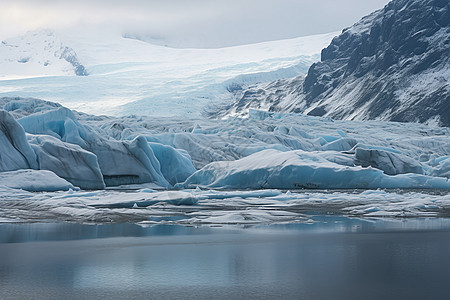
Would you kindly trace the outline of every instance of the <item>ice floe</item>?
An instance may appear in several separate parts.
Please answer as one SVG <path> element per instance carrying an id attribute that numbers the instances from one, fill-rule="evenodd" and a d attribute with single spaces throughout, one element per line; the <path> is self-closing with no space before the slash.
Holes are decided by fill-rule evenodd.
<path id="1" fill-rule="evenodd" d="M 86 192 L 70 190 L 59 192 L 31 193 L 26 191 L 0 186 L 0 219 L 6 222 L 55 221 L 86 222 L 132 222 L 144 225 L 173 224 L 190 226 L 205 225 L 249 225 L 283 223 L 311 222 L 313 216 L 334 214 L 363 218 L 374 218 L 387 217 L 391 218 L 418 217 L 447 217 L 450 211 L 450 195 L 448 191 L 398 191 L 372 190 L 368 191 L 354 190 L 330 191 L 325 190 L 311 191 L 287 191 L 271 190 L 249 191 L 188 190 L 176 191 L 161 191 L 146 189 L 131 191 L 115 191 L 107 190 Z"/>

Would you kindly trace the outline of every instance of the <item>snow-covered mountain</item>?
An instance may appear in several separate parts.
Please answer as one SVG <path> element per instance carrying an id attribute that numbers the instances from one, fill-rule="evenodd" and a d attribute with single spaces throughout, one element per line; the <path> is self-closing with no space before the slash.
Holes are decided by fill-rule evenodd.
<path id="1" fill-rule="evenodd" d="M 156 45 L 134 39 L 124 38 L 119 34 L 104 32 L 94 32 L 87 34 L 43 31 L 33 33 L 8 41 L 2 46 L 6 54 L 0 53 L 0 96 L 43 98 L 60 103 L 70 108 L 89 113 L 121 115 L 132 114 L 166 116 L 201 116 L 205 106 L 230 97 L 229 89 L 236 84 L 262 82 L 291 77 L 306 73 L 311 64 L 319 60 L 321 49 L 327 45 L 336 34 L 332 33 L 286 40 L 216 49 L 178 49 Z M 62 49 L 69 49 L 64 45 L 70 45 L 74 60 L 84 66 L 89 76 L 75 76 L 74 67 L 64 59 L 59 59 Z M 23 57 L 27 57 L 28 63 L 17 62 Z"/>
<path id="2" fill-rule="evenodd" d="M 42 30 L 38 31 L 31 31 L 21 36 L 5 40 L 0 43 L 0 79 L 45 76 L 74 75 L 81 76 L 86 76 L 87 72 L 73 49 L 65 44 L 50 30 Z"/>
<path id="3" fill-rule="evenodd" d="M 249 108 L 265 109 L 271 111 L 299 112 L 310 115 L 331 117 L 337 119 L 362 120 L 374 119 L 407 122 L 430 122 L 450 127 L 450 2 L 446 0 L 394 0 L 382 9 L 370 14 L 335 38 L 328 47 L 322 50 L 321 61 L 311 66 L 306 77 L 299 77 L 251 86 L 235 92 L 235 102 L 227 106 L 221 114 L 242 115 L 247 113 Z"/>

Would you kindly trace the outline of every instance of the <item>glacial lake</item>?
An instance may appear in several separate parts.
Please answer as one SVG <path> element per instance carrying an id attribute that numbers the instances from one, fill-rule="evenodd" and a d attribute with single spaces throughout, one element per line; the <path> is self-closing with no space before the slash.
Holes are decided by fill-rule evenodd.
<path id="1" fill-rule="evenodd" d="M 104 224 L 46 223 L 0 224 L 0 299 L 264 299 L 450 299 L 450 218 L 363 219 L 334 216 L 313 216 L 314 223 L 245 226 L 207 226 L 191 227 L 176 225 L 156 225 L 146 226 L 129 223 Z"/>

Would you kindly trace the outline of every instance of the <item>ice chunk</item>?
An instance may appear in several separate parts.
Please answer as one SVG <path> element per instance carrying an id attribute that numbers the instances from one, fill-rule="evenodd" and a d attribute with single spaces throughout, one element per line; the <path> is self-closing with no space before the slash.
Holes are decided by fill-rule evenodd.
<path id="1" fill-rule="evenodd" d="M 34 113 L 47 111 L 49 110 L 53 110 L 57 108 L 61 107 L 61 105 L 57 103 L 33 98 L 9 97 L 0 98 L 0 107 L 4 103 L 3 109 L 11 113 L 16 119 L 24 117 Z"/>
<path id="2" fill-rule="evenodd" d="M 36 155 L 28 143 L 26 138 L 24 129 L 20 125 L 9 113 L 3 110 L 0 110 L 0 171 L 10 171 L 20 169 L 29 169 L 27 168 L 37 169 L 38 167 Z"/>
<path id="3" fill-rule="evenodd" d="M 75 144 L 90 152 L 94 153 L 97 157 L 99 166 L 104 178 L 104 182 L 109 186 L 129 184 L 133 184 L 153 182 L 161 186 L 169 186 L 168 182 L 161 173 L 159 161 L 155 156 L 152 149 L 148 145 L 144 137 L 136 137 L 132 142 L 111 140 L 103 137 L 94 132 L 91 128 L 83 125 L 76 119 L 74 113 L 70 110 L 62 107 L 57 109 L 30 115 L 19 120 L 27 132 L 35 134 L 45 134 L 60 139 L 65 142 Z M 95 164 L 92 168 L 96 168 Z"/>
<path id="4" fill-rule="evenodd" d="M 159 192 L 149 193 L 144 195 L 141 193 L 130 193 L 127 195 L 119 194 L 111 195 L 108 197 L 101 197 L 93 202 L 88 204 L 93 207 L 110 208 L 134 208 L 138 207 L 141 208 L 146 207 L 162 202 L 174 205 L 192 205 L 197 203 L 198 199 L 196 196 L 189 192 L 181 191 L 163 191 Z"/>
<path id="5" fill-rule="evenodd" d="M 300 150 L 285 152 L 274 150 L 265 150 L 236 161 L 212 162 L 189 177 L 184 184 L 176 186 L 192 187 L 197 185 L 210 187 L 233 188 L 251 188 L 255 189 L 266 188 L 296 189 L 303 188 L 421 188 L 450 188 L 450 181 L 444 178 L 436 178 L 415 174 L 405 174 L 394 176 L 390 176 L 377 169 L 345 166 L 330 161 L 323 157 L 317 152 L 307 152 Z"/>
<path id="6" fill-rule="evenodd" d="M 105 187 L 97 158 L 94 154 L 83 149 L 80 146 L 63 142 L 51 136 L 45 135 L 30 136 L 30 141 L 37 155 L 39 163 L 39 169 L 52 171 L 57 175 L 65 179 L 74 185 L 84 189 L 104 189 Z"/>
<path id="7" fill-rule="evenodd" d="M 350 150 L 358 143 L 357 140 L 350 138 L 342 138 L 329 143 L 328 143 L 323 146 L 322 147 L 323 150 L 345 151 L 349 151 Z"/>
<path id="8" fill-rule="evenodd" d="M 434 176 L 450 178 L 450 157 L 448 156 L 444 156 L 446 157 L 441 157 L 437 159 L 434 160 L 435 163 L 437 163 L 437 166 L 433 167 L 430 173 L 430 175 Z"/>
<path id="9" fill-rule="evenodd" d="M 195 167 L 193 166 L 192 161 L 188 153 L 184 150 L 177 150 L 170 146 L 164 145 L 157 143 L 148 143 L 153 152 L 157 159 L 160 165 L 160 169 L 164 177 L 171 185 L 175 185 L 176 183 L 183 182 L 191 175 L 196 171 Z"/>
<path id="10" fill-rule="evenodd" d="M 88 147 L 85 140 L 89 139 L 92 140 L 94 135 L 89 135 L 84 126 L 77 121 L 72 111 L 64 107 L 61 107 L 57 109 L 29 115 L 18 120 L 18 121 L 23 127 L 27 133 L 38 134 L 43 134 L 52 136 L 62 140 L 62 141 L 78 145 L 85 149 Z"/>
<path id="11" fill-rule="evenodd" d="M 50 135 L 64 143 L 76 145 L 96 155 L 103 179 L 108 186 L 153 183 L 166 187 L 183 181 L 195 171 L 193 165 L 199 169 L 213 162 L 220 162 L 217 166 L 234 160 L 242 160 L 231 165 L 230 174 L 218 174 L 215 170 L 211 176 L 218 176 L 216 187 L 246 186 L 247 182 L 238 176 L 235 169 L 245 157 L 252 157 L 247 166 L 241 165 L 242 173 L 249 173 L 247 181 L 256 180 L 249 187 L 281 187 L 286 177 L 288 189 L 319 186 L 324 188 L 354 186 L 363 187 L 396 186 L 412 187 L 407 183 L 419 186 L 438 184 L 443 179 L 429 180 L 410 174 L 397 177 L 385 177 L 382 170 L 389 174 L 416 172 L 428 175 L 445 177 L 448 172 L 445 161 L 439 158 L 450 155 L 449 138 L 450 131 L 445 128 L 434 128 L 419 124 L 408 124 L 381 122 L 333 121 L 323 118 L 291 114 L 260 112 L 253 111 L 253 118 L 232 118 L 225 120 L 212 120 L 142 117 L 136 116 L 122 117 L 92 116 L 45 104 L 40 112 L 36 101 L 11 100 L 10 109 L 23 112 L 20 122 L 32 133 Z M 376 159 L 363 161 L 360 154 L 369 150 L 378 155 Z M 305 177 L 297 182 L 289 172 L 299 172 Z M 263 174 L 268 174 L 268 184 L 257 175 L 256 168 Z M 273 159 L 271 152 L 281 157 L 271 165 L 265 165 Z M 199 184 L 211 185 L 213 180 L 198 179 Z M 290 160 L 292 150 L 304 150 L 298 152 L 295 159 Z M 228 182 L 232 175 L 237 177 L 236 184 Z M 269 155 L 254 162 L 256 155 Z M 373 167 L 378 169 L 356 167 L 356 164 Z M 68 174 L 59 173 L 55 168 L 56 173 L 69 179 Z M 285 161 L 283 152 L 290 161 Z M 22 167 L 30 168 L 25 162 Z M 0 97 L 0 105 L 5 105 Z M 357 145 L 348 151 L 357 141 Z"/>
<path id="12" fill-rule="evenodd" d="M 36 192 L 49 191 L 58 191 L 65 190 L 74 189 L 74 186 L 65 180 L 59 177 L 51 171 L 45 170 L 38 170 L 24 169 L 26 170 L 21 170 L 5 172 L 0 172 L 0 186 L 5 186 L 10 188 L 19 189 Z"/>
<path id="13" fill-rule="evenodd" d="M 414 173 L 423 174 L 423 168 L 419 162 L 411 158 L 404 155 L 393 153 L 388 151 L 373 149 L 365 149 L 358 147 L 355 153 L 356 163 L 364 167 L 372 166 L 373 167 L 382 170 L 388 175 L 392 175 L 408 173 Z"/>
<path id="14" fill-rule="evenodd" d="M 206 216 L 196 216 L 190 219 L 183 220 L 179 223 L 186 224 L 226 224 L 230 225 L 247 224 L 259 224 L 282 223 L 305 221 L 307 219 L 296 213 L 279 210 L 277 211 L 264 211 L 255 209 L 251 210 L 250 209 L 243 211 L 223 211 L 213 212 Z"/>
<path id="15" fill-rule="evenodd" d="M 125 144 L 131 154 L 144 166 L 150 176 L 150 179 L 142 182 L 150 182 L 152 181 L 162 186 L 167 186 L 169 185 L 167 181 L 164 177 L 161 172 L 161 168 L 160 164 L 153 151 L 149 146 L 144 136 L 137 136 L 130 144 Z M 138 174 L 142 177 L 147 176 L 147 174 Z M 132 173 L 133 171 L 131 168 L 130 170 Z M 122 162 L 118 162 L 119 165 Z"/>

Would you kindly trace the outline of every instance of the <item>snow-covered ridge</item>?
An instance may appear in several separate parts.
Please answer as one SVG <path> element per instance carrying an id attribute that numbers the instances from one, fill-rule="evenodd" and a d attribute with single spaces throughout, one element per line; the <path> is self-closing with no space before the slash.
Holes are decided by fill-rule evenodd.
<path id="1" fill-rule="evenodd" d="M 78 56 L 72 48 L 64 44 L 60 39 L 56 37 L 55 33 L 49 30 L 43 30 L 41 31 L 32 31 L 28 32 L 22 36 L 5 40 L 0 43 L 0 79 L 45 76 L 51 76 L 70 75 L 85 76 L 87 73 L 84 67 L 80 62 Z"/>

